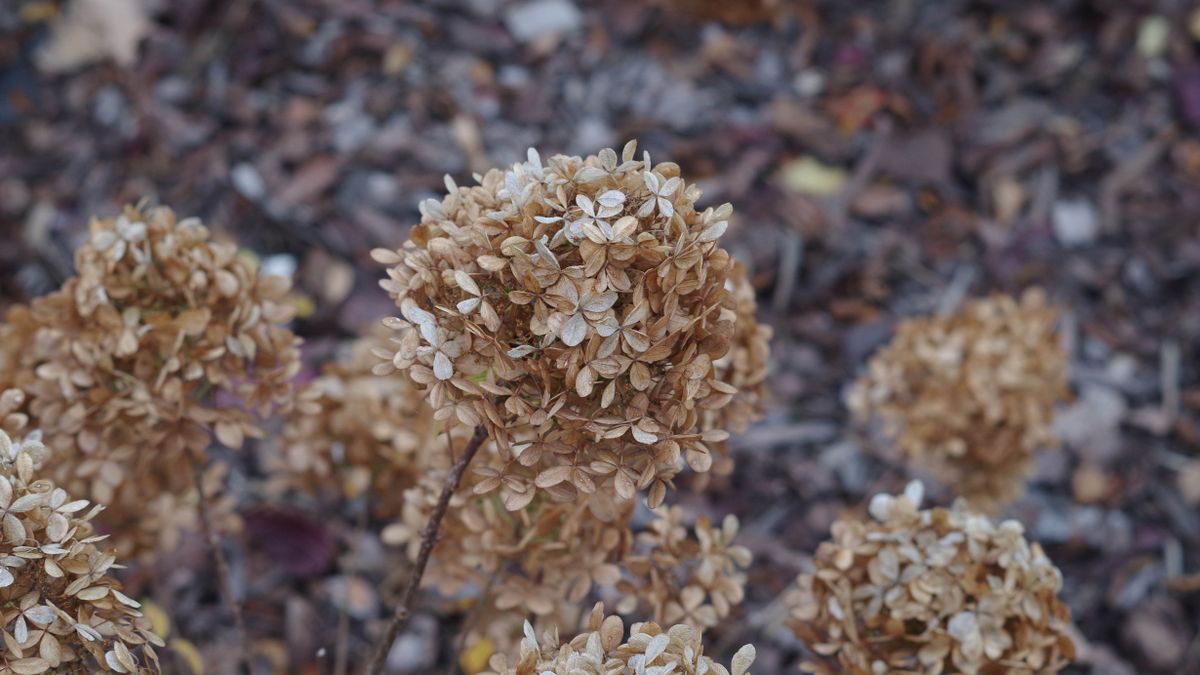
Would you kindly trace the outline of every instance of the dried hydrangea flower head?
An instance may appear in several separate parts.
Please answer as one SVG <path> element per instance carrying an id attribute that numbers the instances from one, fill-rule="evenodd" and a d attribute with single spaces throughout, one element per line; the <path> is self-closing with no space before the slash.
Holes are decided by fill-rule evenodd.
<path id="1" fill-rule="evenodd" d="M 35 470 L 47 454 L 37 431 L 16 442 L 0 430 L 0 508 L 3 512 L 3 539 L 0 543 L 0 623 L 4 631 L 4 653 L 0 657 L 0 675 L 24 675 L 53 672 L 123 673 L 149 674 L 161 672 L 153 646 L 163 646 L 163 641 L 151 631 L 149 621 L 138 611 L 139 603 L 123 594 L 108 572 L 118 568 L 113 554 L 96 547 L 105 537 L 94 535 L 91 520 L 101 509 L 85 500 L 72 500 L 65 491 L 45 479 L 35 479 Z"/>
<path id="2" fill-rule="evenodd" d="M 753 645 L 745 645 L 736 653 L 728 669 L 704 655 L 704 648 L 699 631 L 688 625 L 675 625 L 665 629 L 654 623 L 633 623 L 626 638 L 624 623 L 617 615 L 604 617 L 603 605 L 596 605 L 589 618 L 588 629 L 562 645 L 556 631 L 549 631 L 539 639 L 529 624 L 525 624 L 525 636 L 520 645 L 519 654 L 511 665 L 505 654 L 492 657 L 487 675 L 574 675 L 578 673 L 615 674 L 620 673 L 698 675 L 747 675 L 756 655 Z"/>
<path id="3" fill-rule="evenodd" d="M 501 461 L 475 489 L 497 491 L 510 511 L 523 508 L 542 490 L 561 501 L 607 489 L 625 500 L 646 489 L 651 506 L 659 505 L 683 461 L 703 473 L 714 463 L 709 444 L 725 440 L 726 431 L 710 426 L 706 412 L 722 409 L 739 391 L 714 364 L 729 353 L 738 318 L 738 302 L 725 283 L 734 269 L 728 253 L 717 244 L 733 210 L 728 204 L 697 212 L 698 187 L 685 184 L 676 165 L 636 158 L 632 142 L 620 155 L 609 149 L 587 159 L 556 155 L 545 165 L 532 149 L 527 162 L 480 176 L 475 187 L 460 187 L 447 178 L 448 196 L 421 204 L 422 218 L 401 250 L 373 252 L 377 260 L 390 266 L 384 286 L 404 315 L 389 322 L 399 333 L 391 362 L 426 390 L 439 420 L 455 417 L 467 426 L 485 425 Z"/>
<path id="4" fill-rule="evenodd" d="M 1021 524 L 1011 520 L 997 524 L 959 499 L 952 508 L 919 509 L 923 488 L 913 481 L 901 496 L 877 495 L 870 504 L 870 520 L 841 519 L 832 526 L 832 540 L 821 544 L 814 558 L 815 572 L 800 575 L 796 589 L 787 597 L 793 630 L 819 658 L 801 668 L 821 674 L 875 675 L 881 673 L 1053 673 L 1065 667 L 1074 656 L 1074 647 L 1066 631 L 1070 612 L 1058 597 L 1063 577 L 1038 544 L 1026 541 Z"/>
<path id="5" fill-rule="evenodd" d="M 30 420 L 44 430 L 47 444 L 55 448 L 50 471 L 69 490 L 108 504 L 107 521 L 135 520 L 153 495 L 185 493 L 191 484 L 185 453 L 201 458 L 213 434 L 228 447 L 239 447 L 246 436 L 259 436 L 258 416 L 291 397 L 290 380 L 299 370 L 297 339 L 285 326 L 292 314 L 286 299 L 287 279 L 264 275 L 231 244 L 216 241 L 197 219 L 178 220 L 170 208 L 128 208 L 117 218 L 92 220 L 89 239 L 75 253 L 77 273 L 59 291 L 10 312 L 4 337 L 28 338 L 18 353 L 5 357 L 16 366 L 2 385 L 24 389 Z"/>
<path id="6" fill-rule="evenodd" d="M 325 365 L 321 374 L 298 389 L 294 408 L 285 418 L 279 439 L 265 462 L 275 490 L 290 490 L 313 495 L 334 491 L 340 498 L 353 499 L 369 493 L 372 513 L 383 518 L 399 518 L 404 507 L 403 491 L 416 485 L 428 462 L 446 453 L 447 443 L 422 391 L 406 378 L 378 376 L 370 372 L 379 360 L 372 353 L 386 345 L 384 337 L 371 335 L 358 339 L 334 361 Z"/>
<path id="7" fill-rule="evenodd" d="M 992 510 L 1021 494 L 1036 450 L 1058 444 L 1051 428 L 1055 404 L 1068 396 L 1066 358 L 1055 331 L 1057 314 L 1040 290 L 1030 289 L 1018 301 L 1002 294 L 971 302 L 955 315 L 912 319 L 901 322 L 891 343 L 870 361 L 867 372 L 856 384 L 849 395 L 849 407 L 862 419 L 878 414 L 902 455 L 914 463 L 932 470 L 937 477 L 980 508 Z"/>
<path id="8" fill-rule="evenodd" d="M 634 503 L 603 492 L 571 502 L 558 502 L 542 494 L 522 510 L 510 514 L 492 495 L 475 495 L 468 485 L 458 493 L 443 521 L 433 563 L 424 580 L 446 597 L 486 603 L 473 611 L 476 625 L 484 627 L 493 641 L 506 645 L 506 635 L 490 629 L 515 611 L 549 620 L 571 616 L 592 593 L 614 591 L 622 597 L 617 609 L 621 615 L 649 616 L 662 623 L 686 623 L 702 630 L 715 625 L 744 599 L 745 569 L 752 559 L 749 550 L 734 543 L 738 527 L 737 518 L 728 515 L 719 528 L 702 517 L 690 528 L 681 507 L 659 508 L 648 526 L 634 525 Z M 405 494 L 405 511 L 400 521 L 382 530 L 385 543 L 406 547 L 409 559 L 415 558 L 421 542 L 421 532 L 436 499 L 448 462 L 443 451 L 441 465 Z"/>

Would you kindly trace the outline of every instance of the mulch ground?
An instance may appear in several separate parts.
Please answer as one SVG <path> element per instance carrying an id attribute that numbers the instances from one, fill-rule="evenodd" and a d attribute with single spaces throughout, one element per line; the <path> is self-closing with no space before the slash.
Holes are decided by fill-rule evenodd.
<path id="1" fill-rule="evenodd" d="M 871 450 L 881 442 L 847 419 L 842 392 L 899 318 L 956 307 L 967 297 L 1040 285 L 1063 308 L 1075 398 L 1059 419 L 1066 449 L 1041 455 L 1029 493 L 1009 509 L 1060 565 L 1083 648 L 1078 673 L 1200 673 L 1200 136 L 1200 11 L 1173 0 L 799 2 L 404 0 L 174 0 L 150 3 L 142 36 L 109 35 L 134 44 L 136 57 L 50 73 L 43 60 L 59 3 L 17 1 L 0 4 L 0 308 L 58 286 L 91 214 L 114 214 L 122 203 L 147 198 L 199 217 L 260 254 L 297 267 L 297 286 L 313 303 L 298 327 L 314 354 L 392 313 L 367 252 L 403 241 L 419 201 L 440 192 L 444 173 L 464 184 L 473 172 L 523 159 L 526 148 L 584 154 L 634 138 L 657 159 L 672 159 L 705 188 L 706 202 L 736 205 L 727 246 L 751 268 L 765 320 L 775 327 L 772 411 L 736 443 L 737 474 L 708 492 L 679 497 L 701 513 L 737 513 L 755 557 L 746 603 L 715 634 L 720 645 L 758 644 L 757 673 L 790 673 L 801 654 L 777 599 L 840 512 L 907 480 L 903 468 Z M 327 598 L 345 596 L 346 574 L 292 574 L 253 535 L 234 542 L 234 562 L 255 636 L 292 658 L 294 672 L 325 672 L 336 640 L 365 649 L 370 622 L 350 621 L 340 637 Z M 180 634 L 196 642 L 213 672 L 221 672 L 221 607 L 204 574 L 206 555 L 198 545 L 162 570 L 130 570 L 130 583 L 166 598 Z M 364 566 L 382 565 L 378 541 L 333 517 L 253 512 L 248 531 L 285 533 L 324 554 L 352 548 Z M 421 615 L 414 644 L 452 643 L 457 620 Z M 418 668 L 431 669 L 450 658 L 431 649 L 412 652 Z M 363 588 L 363 616 L 375 611 L 374 589 Z"/>

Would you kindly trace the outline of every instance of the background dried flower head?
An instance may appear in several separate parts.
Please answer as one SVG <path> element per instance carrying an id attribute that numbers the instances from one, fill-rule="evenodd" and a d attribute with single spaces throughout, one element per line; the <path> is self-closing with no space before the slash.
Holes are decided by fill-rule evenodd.
<path id="1" fill-rule="evenodd" d="M 447 441 L 420 389 L 406 378 L 378 376 L 371 372 L 379 359 L 373 354 L 387 344 L 384 337 L 372 335 L 355 340 L 337 359 L 325 365 L 320 375 L 298 389 L 294 408 L 285 418 L 278 438 L 262 445 L 270 451 L 265 458 L 272 494 L 280 496 L 287 492 L 320 496 L 332 493 L 341 501 L 366 497 L 373 514 L 385 520 L 401 516 L 404 491 L 416 485 L 423 471 L 447 452 Z"/>
<path id="2" fill-rule="evenodd" d="M 115 218 L 92 220 L 89 239 L 75 253 L 76 274 L 59 291 L 35 300 L 29 307 L 13 307 L 0 333 L 6 352 L 0 387 L 19 387 L 27 397 L 23 411 L 46 433 L 46 443 L 56 449 L 47 471 L 71 491 L 109 504 L 105 519 L 117 535 L 114 541 L 124 548 L 170 546 L 176 535 L 171 524 L 190 519 L 167 514 L 141 523 L 148 503 L 165 494 L 172 508 L 186 503 L 192 480 L 184 452 L 202 458 L 214 434 L 225 446 L 239 447 L 245 437 L 261 435 L 256 417 L 291 399 L 290 380 L 299 369 L 297 339 L 283 326 L 292 316 L 285 298 L 289 280 L 261 275 L 253 262 L 239 255 L 235 245 L 215 241 L 197 219 L 177 220 L 171 209 L 130 207 Z"/>
<path id="3" fill-rule="evenodd" d="M 869 361 L 868 369 L 849 394 L 848 405 L 862 419 L 878 414 L 902 455 L 915 464 L 932 470 L 940 480 L 978 507 L 993 510 L 1022 493 L 1035 450 L 1058 445 L 1051 428 L 1055 405 L 1068 397 L 1066 357 L 1055 330 L 1057 312 L 1047 305 L 1043 292 L 1031 288 L 1018 301 L 1004 294 L 973 301 L 952 315 L 903 320 L 890 344 Z"/>
<path id="4" fill-rule="evenodd" d="M 869 520 L 845 518 L 832 526 L 832 540 L 821 544 L 814 559 L 815 571 L 799 575 L 796 589 L 787 597 L 793 629 L 817 658 L 804 666 L 811 673 L 873 675 L 883 672 L 1052 673 L 1064 668 L 1076 652 L 1067 631 L 1070 611 L 1058 597 L 1063 577 L 1038 544 L 1026 541 L 1021 524 L 1010 520 L 997 524 L 959 501 L 951 508 L 919 509 L 924 488 L 915 481 L 899 496 L 880 494 L 871 500 Z"/>

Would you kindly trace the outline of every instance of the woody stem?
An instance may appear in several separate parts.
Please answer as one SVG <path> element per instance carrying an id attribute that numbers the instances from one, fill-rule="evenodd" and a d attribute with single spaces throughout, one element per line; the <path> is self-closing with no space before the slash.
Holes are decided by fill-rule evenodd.
<path id="1" fill-rule="evenodd" d="M 365 671 L 366 675 L 379 675 L 383 672 L 388 652 L 411 616 L 411 606 L 436 542 L 441 523 L 448 509 L 449 503 L 460 482 L 465 470 L 487 437 L 484 425 L 478 425 L 462 454 L 450 469 L 442 491 L 431 515 L 422 533 L 420 549 L 411 575 L 401 594 L 390 622 L 383 636 L 376 644 L 371 658 Z"/>
<path id="2" fill-rule="evenodd" d="M 230 567 L 212 522 L 208 497 L 205 492 L 203 481 L 203 468 L 193 455 L 187 451 L 188 460 L 192 470 L 194 483 L 197 494 L 198 508 L 204 538 L 211 551 L 217 571 L 219 590 L 230 611 L 238 645 L 238 661 L 249 671 L 245 646 L 246 632 L 241 607 L 234 592 Z"/>

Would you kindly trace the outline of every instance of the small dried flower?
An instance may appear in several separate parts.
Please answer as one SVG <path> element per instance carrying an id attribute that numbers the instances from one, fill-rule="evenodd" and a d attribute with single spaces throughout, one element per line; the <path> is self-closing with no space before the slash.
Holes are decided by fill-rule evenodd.
<path id="1" fill-rule="evenodd" d="M 22 389 L 30 422 L 44 430 L 47 444 L 55 449 L 48 472 L 71 491 L 108 504 L 105 522 L 114 526 L 119 546 L 132 545 L 123 524 L 141 522 L 147 504 L 160 494 L 186 494 L 192 483 L 184 452 L 202 457 L 214 434 L 225 446 L 239 447 L 245 437 L 261 435 L 256 419 L 271 407 L 291 401 L 290 381 L 299 369 L 297 338 L 283 326 L 291 319 L 286 278 L 265 276 L 232 245 L 215 241 L 197 219 L 178 220 L 168 208 L 127 208 L 120 217 L 91 222 L 89 240 L 75 252 L 76 273 L 61 290 L 10 311 L 0 337 L 6 353 L 0 354 L 0 386 Z M 155 539 L 163 532 L 143 533 Z"/>
<path id="2" fill-rule="evenodd" d="M 498 461 L 482 467 L 488 478 L 474 484 L 479 493 L 498 492 L 509 511 L 524 508 L 542 491 L 562 502 L 606 490 L 626 501 L 643 489 L 651 506 L 658 505 L 685 461 L 697 472 L 707 472 L 714 462 L 712 447 L 728 435 L 715 424 L 740 421 L 753 407 L 739 406 L 728 420 L 717 413 L 740 393 L 734 379 L 755 387 L 766 346 L 737 289 L 737 269 L 718 243 L 733 209 L 727 204 L 700 212 L 693 207 L 700 190 L 682 182 L 677 165 L 634 159 L 635 144 L 628 144 L 619 158 L 612 149 L 588 158 L 554 156 L 546 166 L 532 149 L 527 162 L 479 177 L 479 185 L 463 189 L 447 178 L 448 196 L 421 204 L 422 220 L 401 250 L 373 252 L 377 260 L 391 267 L 382 285 L 393 297 L 403 317 L 388 321 L 398 336 L 388 369 L 404 370 L 427 394 L 438 419 L 487 426 Z M 729 359 L 735 334 L 749 335 Z"/>
<path id="3" fill-rule="evenodd" d="M 891 343 L 870 361 L 867 372 L 849 394 L 849 407 L 862 419 L 878 414 L 901 453 L 915 464 L 930 468 L 939 478 L 979 508 L 991 510 L 1021 494 L 1036 449 L 1058 444 L 1051 428 L 1054 405 L 1067 397 L 1066 357 L 1055 333 L 1056 312 L 1048 306 L 1041 290 L 1028 290 L 1019 301 L 1001 294 L 970 303 L 957 314 L 902 321 Z"/>
<path id="4" fill-rule="evenodd" d="M 504 654 L 492 657 L 487 675 L 573 675 L 587 673 L 614 675 L 618 673 L 696 675 L 747 675 L 756 655 L 753 645 L 745 645 L 736 653 L 728 669 L 703 654 L 704 648 L 699 631 L 688 625 L 675 625 L 665 630 L 655 623 L 633 623 L 626 639 L 624 622 L 617 616 L 604 617 L 603 605 L 597 604 L 589 618 L 587 631 L 561 645 L 557 630 L 547 631 L 539 641 L 532 626 L 525 624 L 525 635 L 520 644 L 519 654 L 511 665 Z"/>
<path id="5" fill-rule="evenodd" d="M 12 435 L 19 435 L 28 423 L 28 415 L 22 412 L 26 397 L 21 389 L 11 388 L 0 392 L 0 431 L 4 431 Z"/>
<path id="6" fill-rule="evenodd" d="M 52 672 L 127 673 L 148 674 L 161 672 L 153 646 L 163 646 L 163 641 L 151 631 L 149 621 L 138 611 L 139 603 L 123 594 L 108 572 L 117 568 L 115 556 L 96 547 L 106 537 L 94 535 L 91 520 L 101 509 L 85 500 L 75 500 L 48 480 L 34 478 L 35 471 L 47 454 L 37 431 L 17 442 L 0 429 L 0 509 L 3 537 L 0 543 L 0 624 L 4 631 L 4 653 L 0 661 L 0 675 L 27 675 Z"/>
<path id="7" fill-rule="evenodd" d="M 1066 632 L 1070 612 L 1058 597 L 1063 577 L 1037 544 L 1026 541 L 1021 524 L 1010 520 L 998 524 L 959 501 L 950 509 L 919 510 L 923 488 L 913 481 L 901 496 L 877 495 L 870 504 L 871 520 L 841 519 L 832 526 L 832 540 L 820 545 L 814 558 L 815 572 L 801 574 L 786 603 L 791 607 L 791 627 L 819 659 L 801 668 L 820 674 L 874 675 L 881 673 L 1052 673 L 1064 668 L 1074 656 L 1074 646 Z"/>
<path id="8" fill-rule="evenodd" d="M 684 513 L 679 506 L 656 510 L 656 517 L 647 530 L 636 535 L 639 546 L 622 561 L 628 572 L 618 587 L 625 596 L 617 610 L 622 614 L 630 614 L 648 604 L 654 620 L 666 623 L 685 623 L 701 629 L 712 627 L 728 616 L 732 607 L 741 603 L 744 598 L 745 574 L 741 571 L 750 565 L 752 557 L 748 548 L 733 544 L 739 525 L 736 517 L 728 515 L 718 529 L 705 518 L 701 518 L 694 528 L 695 536 L 690 538 L 683 523 Z"/>

